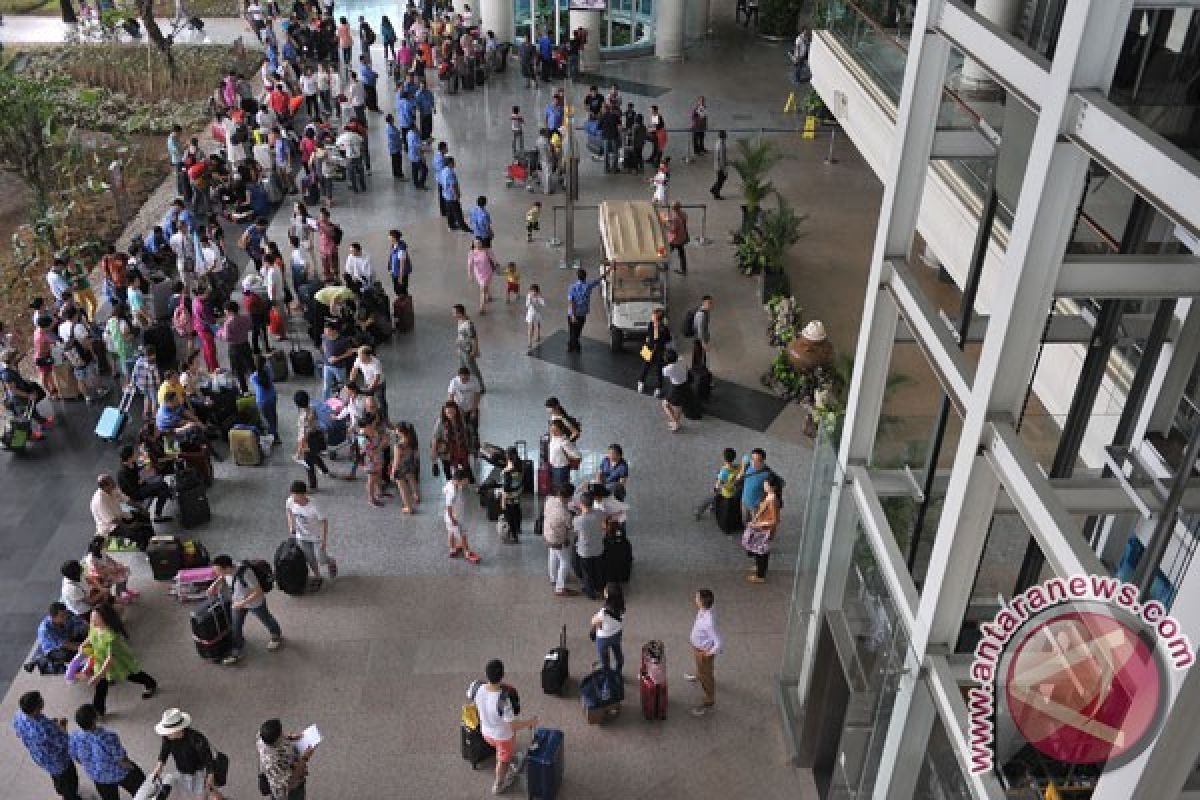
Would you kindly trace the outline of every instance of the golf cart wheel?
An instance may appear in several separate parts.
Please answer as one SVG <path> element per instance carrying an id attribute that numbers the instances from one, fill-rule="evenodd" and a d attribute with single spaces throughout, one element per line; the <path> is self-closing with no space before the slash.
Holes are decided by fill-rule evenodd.
<path id="1" fill-rule="evenodd" d="M 620 330 L 616 328 L 610 328 L 610 347 L 612 352 L 617 353 L 621 352 L 623 348 L 623 343 L 624 337 Z"/>

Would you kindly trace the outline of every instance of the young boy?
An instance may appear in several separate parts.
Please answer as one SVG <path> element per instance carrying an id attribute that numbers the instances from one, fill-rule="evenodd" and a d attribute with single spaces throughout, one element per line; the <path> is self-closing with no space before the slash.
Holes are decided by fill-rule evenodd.
<path id="1" fill-rule="evenodd" d="M 130 384 L 143 396 L 144 414 L 147 418 L 156 413 L 158 408 L 157 393 L 161 381 L 156 359 L 156 351 L 154 345 L 143 345 L 130 373 Z"/>
<path id="2" fill-rule="evenodd" d="M 512 150 L 514 160 L 521 160 L 525 151 L 523 135 L 523 129 L 524 121 L 519 106 L 514 105 L 510 116 L 512 137 Z"/>
<path id="3" fill-rule="evenodd" d="M 519 297 L 520 285 L 520 276 L 515 263 L 510 261 L 506 266 L 503 274 L 506 284 L 506 292 L 505 296 L 506 304 L 508 304 L 514 299 Z"/>
<path id="4" fill-rule="evenodd" d="M 685 674 L 685 679 L 691 682 L 699 682 L 703 691 L 703 703 L 691 709 L 692 715 L 699 717 L 712 712 L 715 706 L 715 681 L 714 666 L 715 658 L 722 648 L 721 640 L 715 626 L 715 621 L 712 610 L 715 600 L 713 592 L 709 589 L 703 588 L 696 591 L 693 601 L 697 611 L 689 639 L 693 649 L 695 664 L 695 673 Z"/>
<path id="5" fill-rule="evenodd" d="M 484 738 L 496 751 L 496 763 L 493 793 L 498 795 L 511 787 L 518 777 L 523 759 L 523 754 L 515 751 L 516 731 L 535 728 L 540 720 L 536 717 L 526 720 L 516 720 L 519 710 L 519 699 L 512 688 L 503 684 L 504 666 L 499 659 L 491 659 L 485 666 L 486 682 L 476 681 L 467 688 L 467 697 L 475 705 L 480 723 L 480 730 Z"/>
<path id="6" fill-rule="evenodd" d="M 527 242 L 532 242 L 534 232 L 540 229 L 539 223 L 542 204 L 541 201 L 535 201 L 526 213 L 526 218 Z"/>
<path id="7" fill-rule="evenodd" d="M 467 538 L 462 526 L 465 510 L 465 497 L 468 478 L 466 470 L 460 467 L 456 469 L 443 488 L 444 501 L 444 519 L 447 529 L 449 557 L 453 558 L 462 556 L 472 563 L 477 563 L 481 560 L 477 553 L 469 549 Z"/>
<path id="8" fill-rule="evenodd" d="M 740 469 L 737 463 L 737 455 L 735 450 L 731 448 L 725 448 L 722 453 L 723 463 L 718 473 L 711 493 L 700 503 L 695 512 L 696 521 L 702 519 L 704 515 L 715 508 L 718 498 L 729 499 L 734 498 L 736 481 L 740 473 Z"/>

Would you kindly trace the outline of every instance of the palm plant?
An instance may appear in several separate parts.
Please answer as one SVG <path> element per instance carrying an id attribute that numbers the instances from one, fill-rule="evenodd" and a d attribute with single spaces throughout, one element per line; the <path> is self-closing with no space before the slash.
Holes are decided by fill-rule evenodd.
<path id="1" fill-rule="evenodd" d="M 763 247 L 764 263 L 764 272 L 783 272 L 783 259 L 787 252 L 802 236 L 801 227 L 806 215 L 797 214 L 794 209 L 778 191 L 771 190 L 776 200 L 776 208 L 765 212 L 760 216 L 759 231 Z"/>
<path id="2" fill-rule="evenodd" d="M 738 153 L 729 163 L 742 182 L 743 202 L 743 222 L 740 234 L 745 236 L 757 221 L 763 200 L 774 191 L 774 187 L 767 177 L 772 168 L 785 157 L 771 141 L 765 140 L 755 142 L 745 139 L 739 139 L 736 144 Z"/>

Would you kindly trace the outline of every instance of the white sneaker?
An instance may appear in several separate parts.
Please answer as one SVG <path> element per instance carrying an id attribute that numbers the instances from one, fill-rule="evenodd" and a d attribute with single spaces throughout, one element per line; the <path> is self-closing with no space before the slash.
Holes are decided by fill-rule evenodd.
<path id="1" fill-rule="evenodd" d="M 275 651 L 279 649 L 282 643 L 282 637 L 276 637 L 269 640 L 265 648 L 269 651 Z"/>

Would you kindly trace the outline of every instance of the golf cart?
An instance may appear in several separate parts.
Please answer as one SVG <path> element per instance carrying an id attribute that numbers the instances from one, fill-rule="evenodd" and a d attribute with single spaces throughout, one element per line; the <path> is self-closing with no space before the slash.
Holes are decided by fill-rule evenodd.
<path id="1" fill-rule="evenodd" d="M 620 352 L 626 339 L 639 340 L 645 336 L 654 308 L 667 308 L 668 294 L 668 250 L 665 232 L 656 208 L 648 202 L 612 201 L 601 203 L 599 209 L 599 225 L 606 259 L 610 266 L 602 285 L 604 304 L 610 335 L 610 345 L 613 352 Z"/>

